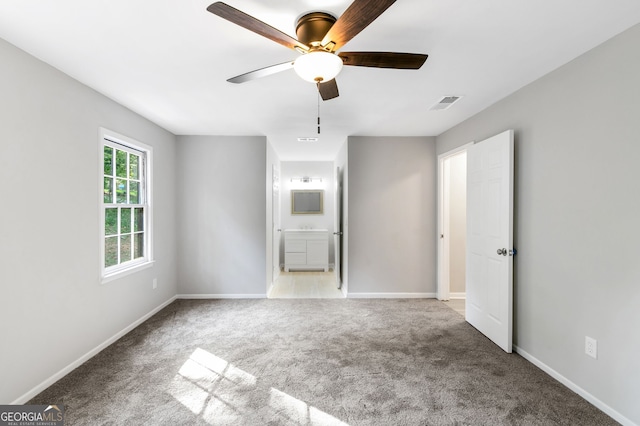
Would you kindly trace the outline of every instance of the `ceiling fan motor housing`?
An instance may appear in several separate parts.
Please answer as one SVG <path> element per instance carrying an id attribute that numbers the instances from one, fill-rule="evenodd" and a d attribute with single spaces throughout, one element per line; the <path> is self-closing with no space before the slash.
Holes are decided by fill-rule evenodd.
<path id="1" fill-rule="evenodd" d="M 321 41 L 336 21 L 336 17 L 330 14 L 323 12 L 311 12 L 299 18 L 296 25 L 296 34 L 299 41 L 309 46 L 316 47 L 320 47 Z"/>

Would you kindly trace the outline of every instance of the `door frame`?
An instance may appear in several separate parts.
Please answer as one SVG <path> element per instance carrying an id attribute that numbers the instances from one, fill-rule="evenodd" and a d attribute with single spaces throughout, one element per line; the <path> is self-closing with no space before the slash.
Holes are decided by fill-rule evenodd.
<path id="1" fill-rule="evenodd" d="M 334 244 L 334 271 L 337 287 L 338 289 L 342 290 L 342 261 L 341 263 L 342 251 L 343 229 L 342 222 L 342 169 L 338 166 L 334 166 L 334 230 L 333 234 Z"/>
<path id="2" fill-rule="evenodd" d="M 438 154 L 437 176 L 437 217 L 438 231 L 437 236 L 438 240 L 437 259 L 437 300 L 449 300 L 450 296 L 450 279 L 449 275 L 450 259 L 448 247 L 449 237 L 449 231 L 446 227 L 445 219 L 448 215 L 449 211 L 449 189 L 445 177 L 445 173 L 448 173 L 445 162 L 448 159 L 467 151 L 470 146 L 475 145 L 473 141 L 439 155 Z"/>
<path id="3" fill-rule="evenodd" d="M 271 228 L 272 232 L 272 285 L 276 282 L 280 274 L 280 251 L 281 231 L 280 227 L 281 213 L 280 171 L 279 167 L 276 164 L 272 164 L 272 224 Z"/>

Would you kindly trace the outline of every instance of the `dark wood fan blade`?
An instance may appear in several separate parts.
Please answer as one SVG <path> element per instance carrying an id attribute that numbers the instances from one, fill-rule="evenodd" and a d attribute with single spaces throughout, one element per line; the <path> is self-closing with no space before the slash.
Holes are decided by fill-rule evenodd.
<path id="1" fill-rule="evenodd" d="M 320 43 L 334 51 L 338 49 L 349 41 L 359 33 L 391 6 L 397 0 L 355 0 L 337 20 Z M 333 42 L 336 46 L 327 46 Z"/>
<path id="2" fill-rule="evenodd" d="M 241 83 L 253 80 L 284 71 L 293 68 L 294 62 L 292 61 L 279 64 L 270 66 L 256 70 L 228 79 L 227 81 L 233 83 Z"/>
<path id="3" fill-rule="evenodd" d="M 337 83 L 335 79 L 333 79 L 326 82 L 318 83 L 318 90 L 323 100 L 326 101 L 338 97 L 339 95 Z"/>
<path id="4" fill-rule="evenodd" d="M 298 48 L 308 52 L 309 47 L 290 36 L 251 16 L 222 2 L 215 2 L 207 8 L 208 11 L 229 21 L 289 48 L 294 49 Z"/>
<path id="5" fill-rule="evenodd" d="M 344 65 L 383 68 L 406 69 L 419 69 L 427 59 L 428 55 L 424 54 L 403 53 L 391 52 L 340 52 L 338 56 L 342 58 Z"/>

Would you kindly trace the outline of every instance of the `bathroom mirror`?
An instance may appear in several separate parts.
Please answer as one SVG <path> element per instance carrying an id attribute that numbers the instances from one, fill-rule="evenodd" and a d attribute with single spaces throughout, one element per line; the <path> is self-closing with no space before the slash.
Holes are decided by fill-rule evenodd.
<path id="1" fill-rule="evenodd" d="M 323 213 L 323 200 L 324 190 L 291 190 L 291 215 L 298 215 L 309 214 L 322 215 Z"/>

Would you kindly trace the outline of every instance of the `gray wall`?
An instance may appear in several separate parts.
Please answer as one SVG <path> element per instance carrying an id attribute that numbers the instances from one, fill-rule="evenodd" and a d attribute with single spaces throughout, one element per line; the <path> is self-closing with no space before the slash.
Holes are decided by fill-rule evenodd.
<path id="1" fill-rule="evenodd" d="M 3 341 L 0 356 L 0 404 L 13 402 L 166 301 L 176 295 L 175 208 L 175 136 L 0 39 L 0 128 L 2 132 L 0 143 L 0 332 Z M 156 261 L 153 267 L 106 284 L 100 284 L 99 196 L 101 192 L 98 176 L 102 166 L 99 162 L 98 130 L 101 126 L 153 146 L 154 202 L 154 252 Z M 158 278 L 158 290 L 152 290 L 152 278 Z"/>
<path id="2" fill-rule="evenodd" d="M 180 294 L 266 296 L 267 284 L 266 258 L 267 230 L 265 215 L 267 205 L 265 187 L 267 160 L 267 142 L 265 137 L 213 136 L 178 136 L 178 203 L 183 207 L 178 214 L 178 270 Z"/>
<path id="3" fill-rule="evenodd" d="M 379 293 L 432 294 L 436 293 L 436 172 L 435 138 L 422 137 L 348 137 L 348 194 L 349 223 L 348 244 L 349 267 L 348 271 L 349 295 Z"/>
<path id="4" fill-rule="evenodd" d="M 438 153 L 442 153 L 471 140 L 481 140 L 509 128 L 515 129 L 516 169 L 515 237 L 518 254 L 515 260 L 515 342 L 517 346 L 634 422 L 640 425 L 640 314 L 640 244 L 640 135 L 640 24 L 501 101 L 437 138 Z M 584 353 L 585 334 L 598 340 L 598 360 L 590 359 Z"/>

